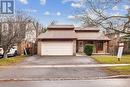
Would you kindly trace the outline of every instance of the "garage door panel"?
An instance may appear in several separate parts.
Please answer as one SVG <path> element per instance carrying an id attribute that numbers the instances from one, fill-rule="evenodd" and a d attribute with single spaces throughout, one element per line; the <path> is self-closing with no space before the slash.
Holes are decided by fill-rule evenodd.
<path id="1" fill-rule="evenodd" d="M 43 42 L 42 45 L 42 55 L 73 55 L 73 42 L 71 41 L 51 41 L 53 42 L 49 41 L 47 42 Z"/>

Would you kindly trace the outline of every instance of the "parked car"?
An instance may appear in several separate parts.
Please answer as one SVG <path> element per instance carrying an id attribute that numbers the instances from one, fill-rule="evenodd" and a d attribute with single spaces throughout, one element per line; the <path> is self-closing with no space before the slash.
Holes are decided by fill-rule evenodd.
<path id="1" fill-rule="evenodd" d="M 17 47 L 15 46 L 13 46 L 7 54 L 8 57 L 12 57 L 18 55 L 17 51 Z"/>
<path id="2" fill-rule="evenodd" d="M 13 46 L 7 54 L 8 57 L 12 57 L 18 55 L 16 46 Z M 4 53 L 4 51 L 2 47 L 0 47 L 0 58 L 2 58 Z"/>

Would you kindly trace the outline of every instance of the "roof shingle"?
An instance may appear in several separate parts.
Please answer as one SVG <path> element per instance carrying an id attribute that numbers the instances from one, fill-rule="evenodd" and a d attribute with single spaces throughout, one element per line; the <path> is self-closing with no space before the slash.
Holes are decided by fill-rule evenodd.
<path id="1" fill-rule="evenodd" d="M 78 31 L 97 31 L 97 32 L 101 30 L 97 27 L 75 27 L 75 29 L 73 30 Z"/>
<path id="2" fill-rule="evenodd" d="M 74 25 L 50 25 L 49 24 L 48 29 L 74 29 Z"/>
<path id="3" fill-rule="evenodd" d="M 45 33 L 43 33 L 37 37 L 39 38 L 37 39 L 76 39 L 76 33 L 72 30 L 66 30 L 68 31 L 64 30 L 49 30 Z"/>

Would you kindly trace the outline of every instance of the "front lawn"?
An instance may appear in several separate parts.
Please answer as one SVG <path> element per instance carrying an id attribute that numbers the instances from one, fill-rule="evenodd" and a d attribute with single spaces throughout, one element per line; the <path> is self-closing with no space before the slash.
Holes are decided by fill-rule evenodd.
<path id="1" fill-rule="evenodd" d="M 116 56 L 108 56 L 102 55 L 104 56 L 92 56 L 92 58 L 93 58 L 98 62 L 104 64 L 130 64 L 130 55 L 126 55 L 121 58 L 121 62 L 120 60 L 119 62 Z"/>
<path id="2" fill-rule="evenodd" d="M 130 66 L 117 66 L 119 67 L 115 66 L 117 67 L 109 67 L 110 71 L 112 71 L 109 73 L 113 74 L 111 72 L 113 72 L 115 76 L 116 75 L 130 75 Z M 109 71 L 108 70 L 108 72 L 109 72 Z"/>
<path id="3" fill-rule="evenodd" d="M 119 60 L 115 57 L 117 56 L 92 56 L 93 60 L 94 58 L 98 63 L 105 64 L 130 64 L 130 55 L 124 55 L 121 60 L 122 61 L 117 61 Z M 113 67 L 107 67 L 105 70 L 108 74 L 113 75 L 130 75 L 130 66 L 115 66 Z"/>
<path id="4" fill-rule="evenodd" d="M 24 61 L 25 56 L 15 56 L 17 57 L 6 58 L 0 59 L 0 66 L 4 66 L 9 65 L 16 64 L 22 61 L 23 59 Z"/>

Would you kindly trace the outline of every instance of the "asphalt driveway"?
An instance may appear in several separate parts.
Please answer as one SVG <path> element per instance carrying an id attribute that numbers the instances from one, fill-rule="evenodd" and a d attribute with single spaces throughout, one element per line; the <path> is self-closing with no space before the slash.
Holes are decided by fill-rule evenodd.
<path id="1" fill-rule="evenodd" d="M 56 67 L 36 67 L 28 68 L 24 67 L 26 68 L 14 68 L 0 69 L 0 80 L 3 79 L 3 80 L 10 79 L 20 79 L 18 80 L 25 79 L 39 80 L 58 79 L 89 79 L 103 77 L 107 76 L 107 75 L 103 70 L 99 68 L 87 67 Z M 96 64 L 96 62 L 92 59 L 89 57 L 74 57 L 76 56 L 70 57 L 45 57 L 34 56 L 30 57 L 27 57 L 23 62 L 16 66 L 36 66 L 43 65 L 41 66 L 48 65 L 79 65 L 92 64 Z"/>
<path id="2" fill-rule="evenodd" d="M 91 58 L 87 56 L 65 56 L 67 57 L 63 56 L 52 57 L 48 57 L 34 56 L 30 56 L 32 57 L 28 57 L 21 63 L 19 64 L 24 65 L 72 65 L 87 64 L 95 64 L 96 62 Z"/>

